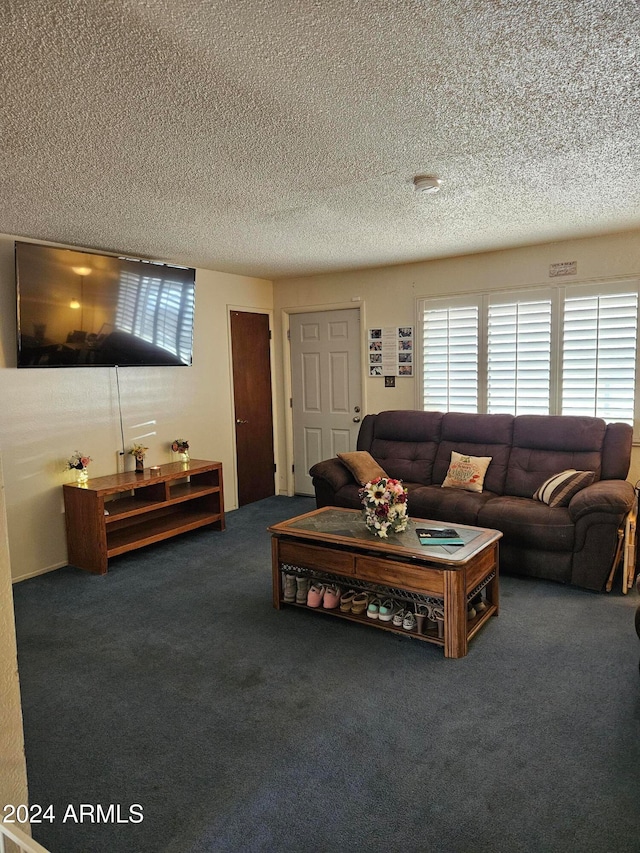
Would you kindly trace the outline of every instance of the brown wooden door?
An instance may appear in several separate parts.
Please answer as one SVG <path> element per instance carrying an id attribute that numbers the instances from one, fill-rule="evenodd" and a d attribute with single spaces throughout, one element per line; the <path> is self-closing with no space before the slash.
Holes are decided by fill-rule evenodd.
<path id="1" fill-rule="evenodd" d="M 238 492 L 239 507 L 275 494 L 273 432 L 269 316 L 261 313 L 231 311 L 231 330 L 235 415 Z"/>

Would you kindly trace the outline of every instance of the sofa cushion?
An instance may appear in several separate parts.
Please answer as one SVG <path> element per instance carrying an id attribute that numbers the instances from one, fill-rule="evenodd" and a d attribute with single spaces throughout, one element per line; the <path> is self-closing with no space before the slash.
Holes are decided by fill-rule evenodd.
<path id="1" fill-rule="evenodd" d="M 371 429 L 371 446 L 367 448 L 358 443 L 358 449 L 368 449 L 371 454 L 387 472 L 388 476 L 407 482 L 431 483 L 433 478 L 433 465 L 440 437 L 443 414 L 436 412 L 404 411 L 388 411 L 378 414 Z"/>
<path id="2" fill-rule="evenodd" d="M 442 438 L 438 448 L 433 470 L 433 483 L 440 484 L 444 481 L 450 463 L 452 451 L 474 456 L 491 456 L 492 460 L 485 477 L 484 489 L 497 494 L 503 494 L 506 474 L 510 456 L 514 419 L 513 415 L 494 415 L 459 413 L 445 413 L 442 422 Z"/>
<path id="3" fill-rule="evenodd" d="M 574 495 L 587 486 L 592 484 L 595 476 L 592 471 L 577 471 L 572 468 L 557 474 L 546 480 L 534 493 L 533 498 L 553 507 L 562 506 L 568 506 Z"/>
<path id="4" fill-rule="evenodd" d="M 514 425 L 513 442 L 505 485 L 504 494 L 530 498 L 549 476 L 570 468 L 595 472 L 595 481 L 600 478 L 602 451 L 606 428 L 604 421 L 590 417 L 566 416 L 523 416 L 516 417 Z"/>
<path id="5" fill-rule="evenodd" d="M 408 512 L 411 517 L 443 522 L 447 522 L 449 526 L 455 526 L 455 523 L 476 525 L 479 511 L 489 500 L 494 499 L 496 495 L 487 491 L 473 492 L 457 489 L 443 489 L 439 486 L 433 485 L 413 488 L 409 490 L 408 503 Z"/>
<path id="6" fill-rule="evenodd" d="M 481 493 L 487 469 L 492 461 L 492 457 L 479 457 L 467 455 L 452 451 L 450 464 L 445 479 L 442 484 L 442 488 L 454 488 Z"/>
<path id="7" fill-rule="evenodd" d="M 385 471 L 367 451 L 353 451 L 355 452 L 338 453 L 337 455 L 340 460 L 349 470 L 353 475 L 357 482 L 362 486 L 374 479 L 388 476 Z"/>
<path id="8" fill-rule="evenodd" d="M 486 502 L 479 510 L 477 525 L 502 531 L 506 540 L 517 545 L 521 548 L 531 548 L 544 551 L 569 551 L 573 550 L 575 526 L 566 507 L 552 507 L 531 498 L 500 496 Z"/>

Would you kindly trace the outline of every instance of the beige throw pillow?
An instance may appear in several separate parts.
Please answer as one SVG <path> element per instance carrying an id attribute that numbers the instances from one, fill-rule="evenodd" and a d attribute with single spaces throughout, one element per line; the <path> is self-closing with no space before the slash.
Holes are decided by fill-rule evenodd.
<path id="1" fill-rule="evenodd" d="M 367 451 L 356 451 L 354 452 L 340 453 L 336 454 L 343 464 L 350 470 L 354 477 L 360 485 L 364 485 L 374 479 L 380 477 L 389 477 L 384 470 Z"/>
<path id="2" fill-rule="evenodd" d="M 492 457 L 476 457 L 452 451 L 450 465 L 445 479 L 442 484 L 442 488 L 456 488 L 476 492 L 481 492 L 483 488 L 484 478 Z"/>

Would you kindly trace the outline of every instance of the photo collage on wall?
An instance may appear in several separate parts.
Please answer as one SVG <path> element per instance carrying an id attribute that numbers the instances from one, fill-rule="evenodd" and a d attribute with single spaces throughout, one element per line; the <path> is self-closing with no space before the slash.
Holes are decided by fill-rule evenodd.
<path id="1" fill-rule="evenodd" d="M 368 334 L 368 373 L 369 377 L 398 376 L 413 376 L 413 345 L 414 339 L 412 326 L 370 328 Z"/>

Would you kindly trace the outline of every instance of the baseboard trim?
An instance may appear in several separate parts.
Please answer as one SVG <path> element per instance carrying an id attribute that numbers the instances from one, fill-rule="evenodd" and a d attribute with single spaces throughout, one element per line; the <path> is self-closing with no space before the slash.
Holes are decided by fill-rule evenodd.
<path id="1" fill-rule="evenodd" d="M 68 565 L 65 561 L 51 566 L 22 575 L 17 576 L 12 578 L 12 584 L 20 582 L 28 579 L 55 571 Z"/>

